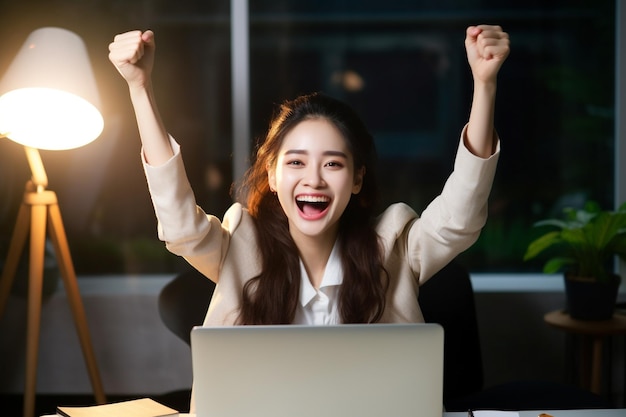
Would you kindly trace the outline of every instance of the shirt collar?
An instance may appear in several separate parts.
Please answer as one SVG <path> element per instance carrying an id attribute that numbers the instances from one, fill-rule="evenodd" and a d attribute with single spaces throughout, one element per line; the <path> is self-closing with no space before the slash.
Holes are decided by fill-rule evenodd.
<path id="1" fill-rule="evenodd" d="M 320 290 L 326 287 L 342 285 L 343 280 L 343 270 L 341 260 L 339 256 L 339 246 L 337 240 L 334 245 L 326 265 L 322 281 L 320 286 Z M 317 294 L 317 290 L 312 285 L 303 263 L 300 258 L 301 283 L 300 286 L 300 302 L 303 307 L 307 305 Z"/>

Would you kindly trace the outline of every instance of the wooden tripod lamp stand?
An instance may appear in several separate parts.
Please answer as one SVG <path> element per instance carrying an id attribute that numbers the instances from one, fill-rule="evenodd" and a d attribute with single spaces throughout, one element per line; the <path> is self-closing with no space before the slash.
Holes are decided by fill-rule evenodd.
<path id="1" fill-rule="evenodd" d="M 0 131 L 3 136 L 24 145 L 32 176 L 27 185 L 12 237 L 5 265 L 0 278 L 0 318 L 4 312 L 17 267 L 28 237 L 29 241 L 29 273 L 24 408 L 23 417 L 34 417 L 36 383 L 46 232 L 50 234 L 69 303 L 72 311 L 96 400 L 100 405 L 106 401 L 90 338 L 89 331 L 56 195 L 53 191 L 46 190 L 48 180 L 38 149 L 61 150 L 82 146 L 96 139 L 103 130 L 103 119 L 98 109 L 99 99 L 97 88 L 85 46 L 81 38 L 65 29 L 51 27 L 35 30 L 27 39 L 0 82 Z"/>

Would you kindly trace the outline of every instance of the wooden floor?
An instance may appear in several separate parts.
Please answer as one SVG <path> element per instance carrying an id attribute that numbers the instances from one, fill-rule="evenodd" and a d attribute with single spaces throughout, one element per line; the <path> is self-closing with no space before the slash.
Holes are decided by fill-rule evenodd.
<path id="1" fill-rule="evenodd" d="M 35 417 L 46 415 L 55 414 L 56 406 L 88 406 L 96 404 L 93 396 L 85 395 L 37 394 L 35 406 Z M 149 397 L 155 400 L 184 413 L 189 412 L 189 391 L 179 391 L 160 395 L 113 396 L 107 396 L 107 402 L 114 402 L 144 397 Z M 23 409 L 23 396 L 19 394 L 0 394 L 0 405 L 1 411 L 3 417 L 22 417 Z"/>

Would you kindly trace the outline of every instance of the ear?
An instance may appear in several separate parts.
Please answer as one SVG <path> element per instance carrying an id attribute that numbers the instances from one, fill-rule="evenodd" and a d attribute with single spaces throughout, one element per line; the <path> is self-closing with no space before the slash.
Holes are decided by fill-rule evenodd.
<path id="1" fill-rule="evenodd" d="M 272 192 L 276 192 L 276 179 L 275 168 L 271 167 L 268 163 L 268 166 L 266 166 L 266 170 L 268 175 L 268 179 L 269 187 Z"/>
<path id="2" fill-rule="evenodd" d="M 364 166 L 363 166 L 356 170 L 355 169 L 354 182 L 354 183 L 352 191 L 353 194 L 357 194 L 360 193 L 361 189 L 362 189 L 363 181 L 366 170 Z"/>

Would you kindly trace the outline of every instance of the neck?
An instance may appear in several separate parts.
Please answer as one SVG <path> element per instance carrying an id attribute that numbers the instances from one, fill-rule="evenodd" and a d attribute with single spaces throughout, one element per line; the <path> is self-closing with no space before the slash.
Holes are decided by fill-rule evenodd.
<path id="1" fill-rule="evenodd" d="M 335 243 L 337 237 L 336 233 L 323 236 L 314 236 L 316 237 L 305 236 L 293 237 L 299 252 L 301 258 L 312 285 L 317 289 L 321 284 L 327 263 Z"/>

